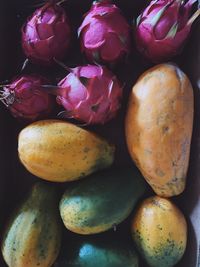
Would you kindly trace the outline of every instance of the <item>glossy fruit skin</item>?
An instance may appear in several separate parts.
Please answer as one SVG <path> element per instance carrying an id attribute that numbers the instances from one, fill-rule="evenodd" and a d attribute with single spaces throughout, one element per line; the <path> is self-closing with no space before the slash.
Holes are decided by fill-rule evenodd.
<path id="1" fill-rule="evenodd" d="M 185 187 L 189 161 L 191 141 L 193 129 L 194 105 L 193 89 L 189 80 L 185 74 L 176 66 L 171 64 L 160 64 L 146 71 L 138 80 L 134 86 L 130 95 L 129 103 L 126 118 L 126 139 L 130 155 L 142 173 L 145 178 L 157 195 L 165 197 L 170 197 L 181 194 L 184 191 Z"/>
<path id="2" fill-rule="evenodd" d="M 48 84 L 48 80 L 38 75 L 21 75 L 13 80 L 9 85 L 5 85 L 2 95 L 3 99 L 3 103 L 7 106 L 13 116 L 18 119 L 24 121 L 33 121 L 38 119 L 45 118 L 51 113 L 54 107 L 55 103 L 53 96 L 49 95 L 42 86 Z"/>
<path id="3" fill-rule="evenodd" d="M 66 190 L 60 202 L 60 212 L 63 222 L 67 229 L 73 232 L 84 235 L 94 234 L 104 232 L 116 226 L 127 218 L 135 206 L 138 200 L 144 193 L 146 189 L 146 185 L 139 173 L 131 169 L 122 170 L 117 169 L 115 170 L 110 170 L 94 174 L 87 178 L 77 183 L 70 185 Z"/>
<path id="4" fill-rule="evenodd" d="M 36 267 L 40 266 L 45 267 L 51 267 L 58 255 L 61 243 L 61 223 L 57 208 L 57 195 L 54 188 L 48 185 L 40 183 L 36 183 L 33 187 L 28 197 L 27 198 L 14 213 L 10 220 L 3 237 L 1 250 L 5 261 L 9 267 Z"/>
<path id="5" fill-rule="evenodd" d="M 61 255 L 60 260 L 58 258 L 58 267 L 65 267 L 69 265 L 71 267 L 95 267 L 93 266 L 100 267 L 125 267 L 123 266 L 130 267 L 139 267 L 139 260 L 137 255 L 132 245 L 128 243 L 128 244 L 120 240 L 113 240 L 113 237 L 107 238 L 109 237 L 103 238 L 98 237 L 92 238 L 88 237 L 86 238 L 82 238 L 78 240 L 74 240 L 68 244 L 64 245 L 62 251 Z"/>
<path id="6" fill-rule="evenodd" d="M 130 53 L 130 42 L 131 44 L 130 27 L 126 20 L 122 15 L 120 9 L 109 1 L 95 1 L 92 6 L 89 12 L 85 16 L 81 26 L 78 31 L 80 37 L 81 47 L 82 52 L 86 55 L 87 59 L 92 62 L 106 63 L 113 64 L 117 63 L 127 55 Z"/>
<path id="7" fill-rule="evenodd" d="M 175 266 L 182 257 L 184 253 L 186 248 L 187 238 L 187 224 L 183 214 L 170 200 L 156 196 L 154 196 L 143 201 L 134 215 L 131 228 L 132 232 L 132 236 L 138 250 L 146 261 L 150 267 L 156 267 L 160 266 L 165 267 L 171 267 Z"/>
<path id="8" fill-rule="evenodd" d="M 28 59 L 37 64 L 50 65 L 54 63 L 54 59 L 61 60 L 64 58 L 68 51 L 71 39 L 71 29 L 68 18 L 66 14 L 64 9 L 60 6 L 52 1 L 50 1 L 42 7 L 36 10 L 33 14 L 22 27 L 22 47 L 24 52 Z"/>
<path id="9" fill-rule="evenodd" d="M 165 62 L 175 56 L 181 53 L 185 44 L 189 37 L 191 31 L 191 27 L 193 23 L 200 13 L 200 10 L 197 10 L 191 17 L 191 12 L 193 5 L 197 0 L 182 1 L 180 0 L 157 0 L 159 1 L 152 0 L 143 12 L 138 16 L 135 31 L 135 38 L 136 44 L 138 49 L 144 57 L 148 58 L 151 62 L 156 63 L 160 63 Z"/>
<path id="10" fill-rule="evenodd" d="M 95 134 L 69 123 L 59 120 L 46 120 L 33 123 L 22 130 L 19 135 L 18 142 L 18 151 L 21 162 L 29 172 L 42 179 L 54 182 L 64 182 L 76 180 L 84 177 L 98 170 L 109 167 L 113 162 L 115 149 L 113 145 L 111 145 L 105 140 Z"/>
<path id="11" fill-rule="evenodd" d="M 91 124 L 104 124 L 112 119 L 116 116 L 119 109 L 121 105 L 122 93 L 122 88 L 116 76 L 110 71 L 105 67 L 94 65 L 87 65 L 86 66 L 82 66 L 69 70 L 71 71 L 65 78 L 60 81 L 58 85 L 57 96 L 57 102 L 64 107 L 66 111 L 63 111 L 62 116 L 65 118 L 73 118 L 85 123 L 88 125 Z"/>

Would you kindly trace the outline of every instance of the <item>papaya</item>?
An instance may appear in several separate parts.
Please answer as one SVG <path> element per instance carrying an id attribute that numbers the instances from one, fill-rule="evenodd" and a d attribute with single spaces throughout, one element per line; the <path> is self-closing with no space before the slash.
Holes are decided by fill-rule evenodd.
<path id="1" fill-rule="evenodd" d="M 65 246 L 64 244 L 60 257 L 59 255 L 57 266 L 62 267 L 68 267 L 66 266 L 75 267 L 135 267 L 139 267 L 139 260 L 137 255 L 132 245 L 128 243 L 123 243 L 123 241 L 117 239 L 113 240 L 107 237 L 108 238 L 90 238 L 86 238 L 77 240 L 70 241 L 70 245 L 67 241 Z"/>
<path id="2" fill-rule="evenodd" d="M 126 138 L 128 149 L 133 160 L 142 173 L 145 178 L 157 195 L 164 197 L 170 197 L 181 194 L 184 191 L 185 187 L 189 161 L 192 132 L 193 128 L 194 104 L 193 89 L 189 80 L 185 74 L 176 66 L 172 64 L 160 64 L 146 71 L 139 79 L 134 86 L 130 95 L 125 125 L 126 133 Z"/>
<path id="3" fill-rule="evenodd" d="M 187 238 L 187 224 L 184 216 L 180 210 L 169 200 L 158 196 L 154 196 L 143 201 L 136 212 L 133 218 L 131 226 L 132 236 L 138 250 L 149 265 L 151 267 L 171 267 L 177 264 L 184 254 L 186 248 Z"/>
<path id="4" fill-rule="evenodd" d="M 3 257 L 9 267 L 51 267 L 57 258 L 60 249 L 61 241 L 61 230 L 62 226 L 57 207 L 58 201 L 56 192 L 51 186 L 36 182 L 27 198 L 14 213 L 9 222 L 4 234 L 1 248 Z"/>
<path id="5" fill-rule="evenodd" d="M 20 160 L 27 170 L 36 176 L 43 179 L 54 182 L 64 182 L 76 180 L 86 176 L 96 171 L 107 167 L 111 165 L 114 159 L 114 146 L 109 144 L 107 141 L 92 133 L 70 123 L 58 120 L 45 120 L 33 123 L 22 130 L 19 135 L 18 142 L 18 152 Z"/>
<path id="6" fill-rule="evenodd" d="M 146 183 L 139 173 L 132 169 L 117 169 L 96 173 L 85 179 L 72 184 L 69 184 L 60 202 L 60 212 L 63 222 L 67 229 L 75 233 L 84 235 L 100 233 L 113 228 L 127 218 L 133 209 L 140 197 L 142 196 L 146 189 Z"/>

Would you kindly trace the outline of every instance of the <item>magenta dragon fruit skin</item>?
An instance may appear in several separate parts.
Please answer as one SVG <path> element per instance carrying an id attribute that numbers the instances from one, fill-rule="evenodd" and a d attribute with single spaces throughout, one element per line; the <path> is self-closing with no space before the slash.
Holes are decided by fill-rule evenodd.
<path id="1" fill-rule="evenodd" d="M 200 10 L 197 10 L 193 16 L 191 16 L 191 11 L 193 4 L 198 0 L 191 0 L 187 1 L 179 0 L 153 0 L 139 17 L 138 16 L 135 32 L 135 38 L 137 47 L 140 52 L 147 58 L 151 61 L 155 63 L 159 63 L 170 59 L 181 52 L 188 37 L 190 33 L 192 24 L 199 14 Z"/>
<path id="2" fill-rule="evenodd" d="M 53 96 L 49 95 L 42 86 L 48 84 L 48 81 L 44 78 L 37 75 L 24 75 L 18 77 L 12 81 L 9 85 L 5 85 L 1 93 L 1 100 L 9 109 L 12 115 L 17 118 L 24 121 L 33 121 L 40 118 L 45 118 L 51 113 L 55 103 Z"/>
<path id="3" fill-rule="evenodd" d="M 112 4 L 108 1 L 98 1 L 94 2 L 90 10 L 86 15 L 78 31 L 79 37 L 80 35 L 81 49 L 82 51 L 90 62 L 96 62 L 113 64 L 119 61 L 126 55 L 130 52 L 130 28 L 126 20 L 122 15 L 119 8 Z"/>
<path id="4" fill-rule="evenodd" d="M 55 58 L 56 59 L 60 60 L 64 58 L 67 53 L 70 44 L 71 36 L 71 29 L 69 23 L 68 17 L 66 15 L 65 11 L 62 7 L 55 3 L 51 1 L 45 5 L 41 8 L 37 9 L 24 25 L 22 28 L 22 44 L 23 50 L 28 59 L 35 63 L 46 65 L 49 65 L 53 63 Z"/>
<path id="5" fill-rule="evenodd" d="M 61 115 L 66 118 L 73 118 L 85 123 L 86 125 L 93 124 L 103 124 L 107 122 L 116 116 L 116 114 L 120 107 L 122 94 L 122 88 L 120 84 L 115 75 L 111 72 L 105 67 L 93 65 L 85 65 L 87 66 L 82 66 L 71 69 L 71 71 L 64 79 L 60 81 L 58 85 L 57 96 L 57 102 L 65 108 L 65 112 Z"/>

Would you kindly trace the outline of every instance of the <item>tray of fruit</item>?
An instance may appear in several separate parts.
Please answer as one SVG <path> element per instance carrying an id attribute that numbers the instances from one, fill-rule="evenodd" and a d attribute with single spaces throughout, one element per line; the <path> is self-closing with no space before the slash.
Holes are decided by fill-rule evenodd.
<path id="1" fill-rule="evenodd" d="M 0 148 L 1 183 L 0 190 L 1 214 L 0 218 L 1 246 L 0 267 L 142 267 L 198 267 L 200 232 L 199 228 L 200 210 L 200 128 L 198 120 L 200 113 L 200 37 L 199 4 L 197 0 L 154 0 L 150 1 L 106 0 L 89 1 L 67 0 L 25 0 L 10 2 L 4 0 L 0 1 L 0 32 L 2 37 L 0 45 Z"/>

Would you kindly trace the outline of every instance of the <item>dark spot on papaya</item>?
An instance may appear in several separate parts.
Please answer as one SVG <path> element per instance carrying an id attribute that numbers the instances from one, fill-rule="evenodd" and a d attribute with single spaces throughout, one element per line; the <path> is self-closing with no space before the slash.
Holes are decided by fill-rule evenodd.
<path id="1" fill-rule="evenodd" d="M 79 179 L 81 179 L 85 177 L 86 175 L 86 173 L 85 172 L 81 172 L 78 178 Z M 79 203 L 79 201 L 76 202 Z"/>
<path id="2" fill-rule="evenodd" d="M 177 183 L 179 179 L 176 177 L 172 179 L 172 183 Z"/>
<path id="3" fill-rule="evenodd" d="M 101 153 L 108 152 L 108 145 L 102 142 L 103 143 L 98 144 L 98 149 Z"/>
<path id="4" fill-rule="evenodd" d="M 167 126 L 165 126 L 161 129 L 163 129 L 163 134 L 165 134 L 169 132 L 169 127 Z"/>
<path id="5" fill-rule="evenodd" d="M 139 131 L 137 134 L 137 140 L 139 143 L 141 134 Z"/>
<path id="6" fill-rule="evenodd" d="M 161 205 L 157 199 L 152 199 L 152 205 L 153 203 L 156 207 L 157 206 L 163 210 L 165 210 L 165 208 Z"/>
<path id="7" fill-rule="evenodd" d="M 157 225 L 157 228 L 162 231 L 162 229 L 161 225 Z"/>
<path id="8" fill-rule="evenodd" d="M 155 172 L 158 176 L 162 177 L 166 175 L 165 174 L 161 169 L 156 169 Z"/>
<path id="9" fill-rule="evenodd" d="M 43 258 L 45 257 L 45 252 L 44 248 L 41 248 L 40 251 L 40 257 L 44 257 Z"/>
<path id="10" fill-rule="evenodd" d="M 172 161 L 172 165 L 173 167 L 177 167 L 178 165 L 176 161 Z"/>
<path id="11" fill-rule="evenodd" d="M 85 147 L 83 150 L 84 153 L 88 153 L 90 150 L 90 148 L 89 147 Z"/>

